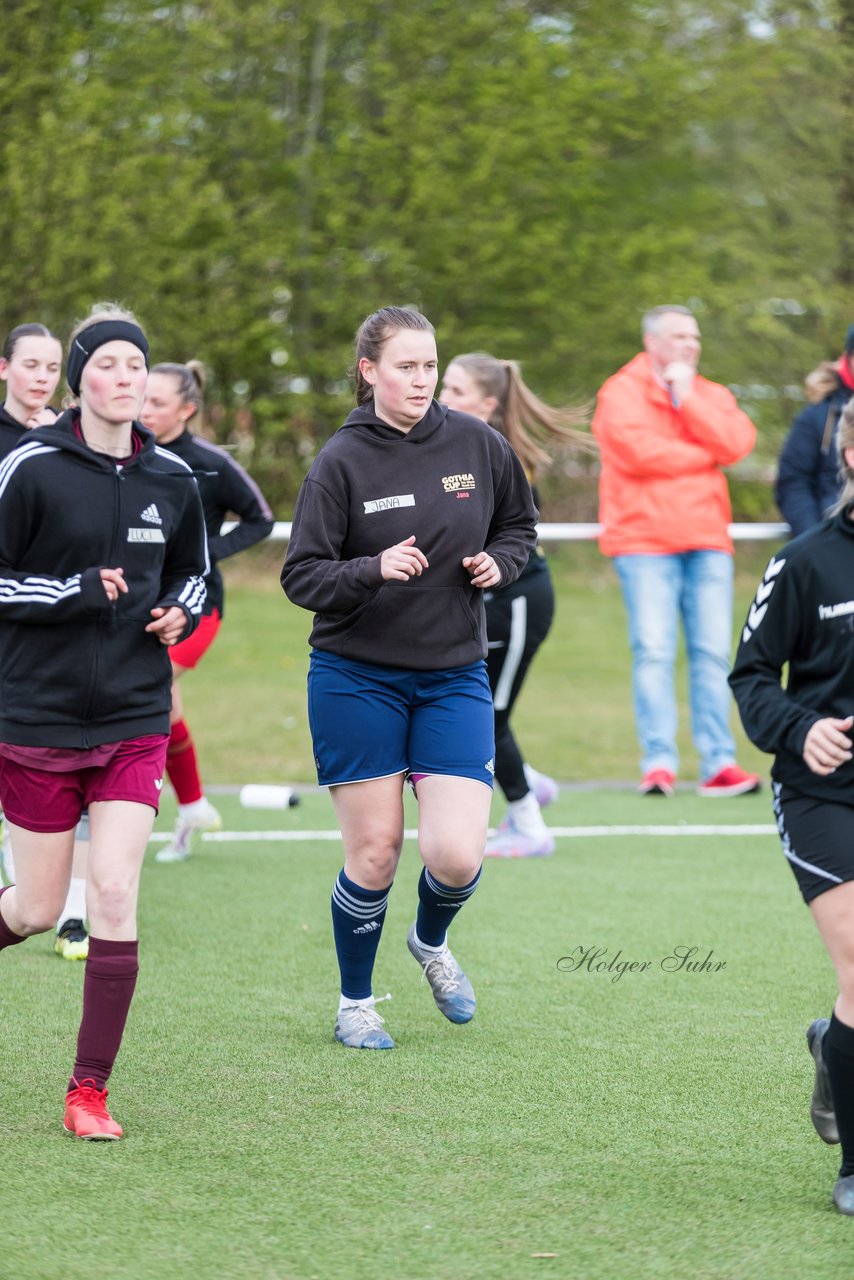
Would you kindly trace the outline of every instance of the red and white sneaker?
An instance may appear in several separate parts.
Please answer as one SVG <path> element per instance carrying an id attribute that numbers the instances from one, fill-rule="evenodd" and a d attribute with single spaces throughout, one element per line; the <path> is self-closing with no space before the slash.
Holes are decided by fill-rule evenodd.
<path id="1" fill-rule="evenodd" d="M 729 797 L 758 792 L 761 788 L 762 784 L 760 775 L 748 773 L 735 764 L 725 767 L 698 787 L 698 795 L 709 797 Z"/>
<path id="2" fill-rule="evenodd" d="M 75 1080 L 76 1087 L 67 1093 L 64 1122 L 65 1132 L 84 1140 L 118 1140 L 124 1135 L 120 1125 L 112 1119 L 106 1106 L 107 1088 L 99 1090 L 93 1079 L 85 1079 L 78 1084 Z"/>
<path id="3" fill-rule="evenodd" d="M 665 768 L 658 768 L 650 771 L 645 774 L 638 788 L 641 795 L 653 795 L 674 796 L 676 778 L 674 774 Z"/>

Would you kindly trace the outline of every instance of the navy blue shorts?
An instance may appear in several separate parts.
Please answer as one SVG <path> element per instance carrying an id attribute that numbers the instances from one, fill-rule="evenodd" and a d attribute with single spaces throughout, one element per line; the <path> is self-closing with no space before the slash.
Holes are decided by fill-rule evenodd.
<path id="1" fill-rule="evenodd" d="M 492 699 L 484 661 L 440 671 L 414 671 L 352 661 L 324 651 L 312 650 L 308 679 L 308 712 L 319 784 L 329 786 L 365 781 L 402 773 L 455 776 L 474 779 L 492 787 L 494 768 L 494 716 Z"/>

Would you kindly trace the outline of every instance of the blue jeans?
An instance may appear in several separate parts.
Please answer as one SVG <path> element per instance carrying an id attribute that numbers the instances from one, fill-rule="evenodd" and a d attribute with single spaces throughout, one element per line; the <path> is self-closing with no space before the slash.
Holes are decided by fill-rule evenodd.
<path id="1" fill-rule="evenodd" d="M 637 554 L 614 557 L 614 565 L 621 584 L 628 617 L 629 638 L 633 659 L 632 681 L 636 725 L 642 751 L 641 772 L 663 767 L 676 775 L 679 761 L 676 743 L 677 715 L 674 676 L 680 614 L 683 624 L 689 671 L 692 735 L 701 761 L 701 775 L 704 781 L 735 760 L 735 743 L 728 724 L 731 697 L 727 679 L 731 663 L 733 560 L 727 552 L 699 550 L 675 554 Z"/>

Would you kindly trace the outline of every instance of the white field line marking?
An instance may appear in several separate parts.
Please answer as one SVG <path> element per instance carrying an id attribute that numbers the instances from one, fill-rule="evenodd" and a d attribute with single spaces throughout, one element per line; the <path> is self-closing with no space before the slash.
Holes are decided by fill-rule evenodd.
<path id="1" fill-rule="evenodd" d="M 555 838 L 591 838 L 620 836 L 651 837 L 719 836 L 726 837 L 778 835 L 777 827 L 772 824 L 747 824 L 699 825 L 677 824 L 673 825 L 632 825 L 553 827 L 548 829 Z M 340 832 L 336 830 L 291 830 L 284 831 L 277 830 L 261 831 L 226 831 L 202 833 L 203 842 L 307 842 L 340 841 Z M 159 832 L 151 835 L 151 842 L 165 843 L 172 838 L 171 833 Z M 417 829 L 406 829 L 403 836 L 410 840 L 417 840 Z"/>

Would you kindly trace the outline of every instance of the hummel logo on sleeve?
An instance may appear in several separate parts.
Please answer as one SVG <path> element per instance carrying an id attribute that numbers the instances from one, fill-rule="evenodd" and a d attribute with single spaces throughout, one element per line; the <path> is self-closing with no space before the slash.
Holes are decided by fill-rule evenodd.
<path id="1" fill-rule="evenodd" d="M 829 620 L 854 614 L 854 600 L 850 600 L 828 605 L 818 605 L 818 612 L 820 620 Z"/>
<path id="2" fill-rule="evenodd" d="M 150 523 L 158 525 L 162 525 L 162 519 L 155 504 L 152 503 L 141 512 L 140 518 Z"/>
<path id="3" fill-rule="evenodd" d="M 758 586 L 754 601 L 751 605 L 748 616 L 742 635 L 742 641 L 746 643 L 761 623 L 767 611 L 769 598 L 776 582 L 777 577 L 786 562 L 785 558 L 778 560 L 772 556 L 762 581 Z"/>

